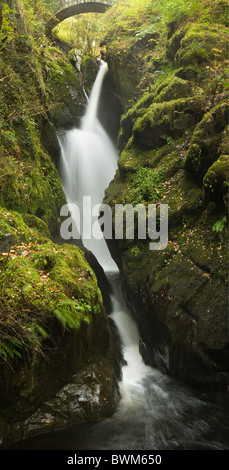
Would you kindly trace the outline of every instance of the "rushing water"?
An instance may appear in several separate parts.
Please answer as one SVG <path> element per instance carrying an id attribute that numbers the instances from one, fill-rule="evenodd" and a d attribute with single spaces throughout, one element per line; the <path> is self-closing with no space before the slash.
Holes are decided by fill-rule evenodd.
<path id="1" fill-rule="evenodd" d="M 80 425 L 68 432 L 56 433 L 36 440 L 33 448 L 61 449 L 100 449 L 140 450 L 165 449 L 229 449 L 229 428 L 227 416 L 229 405 L 224 394 L 216 397 L 198 395 L 188 388 L 164 375 L 155 369 L 145 365 L 139 352 L 139 335 L 137 327 L 130 314 L 126 305 L 120 282 L 118 269 L 111 257 L 104 240 L 87 239 L 82 236 L 84 245 L 93 252 L 104 269 L 113 287 L 111 316 L 117 327 L 120 337 L 126 363 L 122 368 L 122 379 L 119 384 L 121 397 L 117 412 L 110 418 L 95 424 Z M 97 108 L 104 76 L 107 70 L 106 64 L 100 69 L 91 94 L 86 113 L 81 128 L 69 131 L 61 141 L 62 153 L 62 169 L 61 174 L 63 186 L 69 204 L 78 204 L 81 209 L 80 221 L 77 213 L 75 221 L 80 231 L 83 214 L 86 226 L 90 225 L 91 214 L 83 212 L 83 196 L 92 196 L 92 205 L 103 202 L 104 191 L 115 174 L 117 166 L 117 152 L 97 118 Z"/>
<path id="2" fill-rule="evenodd" d="M 75 223 L 84 245 L 88 249 L 92 251 L 103 268 L 107 271 L 117 271 L 117 267 L 110 255 L 104 238 L 96 239 L 90 236 L 92 222 L 91 219 L 91 212 L 85 202 L 85 196 L 90 197 L 90 203 L 92 210 L 97 204 L 101 204 L 104 197 L 104 191 L 108 186 L 116 171 L 117 165 L 117 152 L 97 118 L 97 109 L 103 78 L 108 69 L 106 63 L 101 69 L 95 82 L 88 105 L 86 114 L 83 119 L 81 128 L 70 130 L 67 134 L 64 139 L 60 140 L 60 144 L 62 149 L 61 174 L 62 183 L 68 203 L 72 206 L 74 205 L 80 208 L 80 217 L 77 213 L 72 213 Z M 93 229 L 102 235 L 97 217 L 94 217 L 93 224 Z"/>

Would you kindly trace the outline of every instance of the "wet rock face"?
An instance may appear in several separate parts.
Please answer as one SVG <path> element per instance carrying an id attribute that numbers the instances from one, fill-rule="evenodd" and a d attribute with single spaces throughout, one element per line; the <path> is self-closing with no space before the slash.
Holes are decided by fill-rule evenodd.
<path id="1" fill-rule="evenodd" d="M 224 21 L 218 12 L 216 25 L 206 24 L 201 18 L 172 24 L 162 52 L 161 42 L 150 51 L 145 51 L 149 67 L 144 60 L 144 77 L 138 79 L 137 88 L 140 97 L 132 102 L 122 117 L 118 142 L 119 148 L 118 172 L 107 190 L 104 202 L 115 208 L 115 204 L 155 204 L 159 207 L 161 203 L 168 205 L 168 246 L 163 250 L 149 251 L 148 240 L 138 240 L 137 225 L 134 240 L 124 239 L 109 242 L 110 248 L 124 278 L 132 303 L 141 338 L 140 346 L 145 362 L 179 379 L 196 386 L 227 389 L 229 382 L 228 304 L 227 242 L 228 176 L 228 148 L 226 142 L 228 107 L 225 77 L 227 63 Z M 131 69 L 138 57 L 137 53 L 132 62 L 128 55 L 128 64 L 123 65 L 120 59 L 112 70 L 121 97 L 125 96 L 126 86 L 120 79 L 127 67 Z M 150 85 L 146 91 L 144 79 Z M 111 55 L 112 42 L 109 47 Z"/>
<path id="2" fill-rule="evenodd" d="M 109 367 L 106 363 L 102 361 L 95 365 L 89 366 L 84 370 L 73 376 L 71 382 L 66 385 L 51 399 L 44 402 L 40 408 L 22 423 L 16 423 L 11 430 L 15 442 L 34 437 L 42 434 L 56 431 L 65 430 L 78 423 L 95 421 L 112 415 L 115 410 L 119 396 L 118 391 L 114 384 L 114 378 Z"/>
<path id="3" fill-rule="evenodd" d="M 150 287 L 150 298 L 148 285 L 143 295 L 146 300 L 144 305 L 138 303 L 137 316 L 141 331 L 142 343 L 141 347 L 143 356 L 147 364 L 152 364 L 163 372 L 168 373 L 190 384 L 204 387 L 208 386 L 226 389 L 229 376 L 227 367 L 229 356 L 227 328 L 227 300 L 224 294 L 224 284 L 221 279 L 214 283 L 205 266 L 199 266 L 180 256 L 177 261 L 173 260 L 164 272 L 164 279 L 153 283 Z"/>

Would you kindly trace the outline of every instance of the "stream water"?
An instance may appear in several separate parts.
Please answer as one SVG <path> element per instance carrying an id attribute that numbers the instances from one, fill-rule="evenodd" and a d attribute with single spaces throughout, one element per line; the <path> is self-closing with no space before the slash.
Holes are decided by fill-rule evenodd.
<path id="1" fill-rule="evenodd" d="M 228 420 L 229 400 L 227 394 L 202 395 L 162 374 L 157 370 L 145 365 L 139 352 L 139 335 L 137 327 L 127 307 L 120 282 L 118 268 L 111 257 L 104 239 L 89 239 L 82 234 L 82 239 L 85 246 L 93 252 L 102 266 L 113 288 L 111 316 L 119 333 L 126 363 L 122 368 L 122 379 L 119 384 L 121 397 L 116 413 L 110 418 L 95 424 L 79 425 L 66 432 L 59 432 L 35 439 L 33 448 L 48 449 L 99 449 L 142 450 L 163 449 L 167 450 L 180 449 L 229 449 L 229 424 Z M 68 131 L 61 141 L 62 153 L 62 166 L 61 175 L 63 187 L 69 204 L 77 204 L 82 210 L 74 215 L 76 224 L 80 232 L 82 217 L 87 228 L 92 214 L 84 213 L 83 196 L 91 196 L 92 205 L 102 202 L 105 190 L 114 176 L 117 166 L 117 152 L 97 118 L 97 108 L 104 76 L 107 70 L 107 64 L 100 68 L 93 88 L 81 128 Z"/>

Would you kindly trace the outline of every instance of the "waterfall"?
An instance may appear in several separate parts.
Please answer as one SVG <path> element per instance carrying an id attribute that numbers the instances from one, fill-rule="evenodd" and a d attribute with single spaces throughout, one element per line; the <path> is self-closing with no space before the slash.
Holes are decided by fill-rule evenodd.
<path id="1" fill-rule="evenodd" d="M 107 63 L 100 68 L 88 102 L 86 113 L 82 120 L 81 129 L 73 129 L 67 132 L 65 136 L 60 139 L 61 151 L 61 178 L 68 204 L 76 204 L 80 209 L 79 213 L 72 214 L 85 247 L 93 252 L 104 270 L 113 288 L 111 317 L 115 323 L 119 332 L 125 360 L 125 364 L 122 368 L 122 379 L 119 384 L 121 397 L 117 411 L 112 417 L 94 425 L 89 426 L 84 434 L 83 428 L 78 434 L 71 432 L 71 436 L 67 433 L 67 446 L 72 445 L 72 449 L 89 448 L 93 444 L 93 449 L 199 449 L 219 449 L 224 448 L 215 435 L 215 416 L 221 412 L 202 400 L 188 389 L 182 386 L 151 367 L 145 365 L 139 352 L 139 334 L 138 329 L 128 310 L 122 290 L 119 277 L 119 271 L 109 252 L 107 245 L 103 237 L 91 238 L 86 236 L 91 226 L 91 213 L 84 206 L 84 196 L 91 197 L 92 206 L 102 203 L 104 196 L 104 192 L 113 178 L 117 169 L 117 151 L 107 135 L 97 117 L 98 105 L 104 76 L 107 72 Z M 101 232 L 99 222 L 96 230 Z"/>
<path id="2" fill-rule="evenodd" d="M 81 129 L 73 129 L 67 133 L 66 140 L 60 139 L 60 144 L 62 152 L 61 167 L 60 171 L 63 188 L 65 192 L 68 203 L 76 205 L 80 208 L 80 216 L 75 213 L 75 222 L 81 237 L 83 243 L 86 248 L 93 252 L 102 267 L 107 271 L 117 271 L 117 267 L 110 255 L 105 241 L 102 235 L 100 225 L 97 219 L 97 215 L 94 216 L 93 225 L 93 229 L 97 234 L 97 238 L 91 237 L 90 232 L 92 221 L 91 212 L 85 207 L 84 202 L 86 196 L 90 197 L 91 208 L 102 203 L 104 196 L 104 192 L 113 178 L 117 168 L 117 152 L 113 144 L 101 125 L 97 118 L 97 111 L 102 84 L 104 76 L 107 71 L 107 64 L 104 64 L 100 69 L 91 94 L 86 113 L 82 121 Z M 101 232 L 101 239 L 98 238 Z M 82 234 L 82 225 L 84 229 Z"/>
<path id="3" fill-rule="evenodd" d="M 91 225 L 91 213 L 84 213 L 83 199 L 86 195 L 91 197 L 92 204 L 102 203 L 105 190 L 114 176 L 117 168 L 117 152 L 97 118 L 97 112 L 103 79 L 108 69 L 107 64 L 101 66 L 91 93 L 85 116 L 83 118 L 81 128 L 69 131 L 66 140 L 60 142 L 62 151 L 62 164 L 61 177 L 68 204 L 78 204 L 81 209 L 81 220 L 76 216 L 75 221 L 78 228 L 82 227 L 82 218 L 87 226 Z M 130 397 L 134 397 L 135 385 L 153 370 L 145 365 L 139 352 L 139 335 L 137 327 L 127 308 L 120 284 L 118 268 L 112 259 L 104 239 L 85 239 L 82 234 L 82 239 L 84 246 L 92 251 L 97 258 L 106 273 L 113 288 L 111 317 L 114 321 L 120 334 L 126 365 L 123 369 L 123 376 L 120 387 L 123 400 L 130 403 Z"/>
<path id="4" fill-rule="evenodd" d="M 116 173 L 118 155 L 114 146 L 97 118 L 97 113 L 103 79 L 108 69 L 106 62 L 100 68 L 93 87 L 85 115 L 82 120 L 81 128 L 68 131 L 66 141 L 60 141 L 62 152 L 62 160 L 61 177 L 68 204 L 77 204 L 81 209 L 80 216 L 73 214 L 79 233 L 83 223 L 85 233 L 85 227 L 91 227 L 91 213 L 85 211 L 83 200 L 86 196 L 90 196 L 92 205 L 102 203 L 105 190 Z M 137 327 L 127 308 L 121 288 L 118 267 L 111 257 L 104 238 L 99 239 L 95 238 L 85 239 L 82 233 L 82 241 L 85 247 L 92 251 L 103 268 L 113 288 L 111 317 L 114 321 L 120 334 L 126 365 L 123 370 L 123 377 L 121 387 L 123 398 L 127 396 L 128 387 L 135 387 L 137 382 L 150 372 L 152 368 L 146 367 L 139 352 L 139 335 Z M 97 229 L 101 231 L 99 223 Z"/>

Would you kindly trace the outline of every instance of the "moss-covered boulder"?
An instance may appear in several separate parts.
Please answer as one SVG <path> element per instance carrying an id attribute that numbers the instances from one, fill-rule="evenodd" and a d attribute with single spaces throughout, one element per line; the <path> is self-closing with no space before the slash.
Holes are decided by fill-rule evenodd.
<path id="1" fill-rule="evenodd" d="M 51 398 L 65 384 L 71 381 L 72 375 L 91 364 L 102 364 L 109 369 L 112 379 L 111 394 L 109 400 L 114 403 L 116 380 L 113 367 L 115 354 L 113 347 L 102 297 L 95 275 L 81 250 L 71 245 L 56 245 L 47 238 L 48 230 L 42 221 L 26 216 L 30 229 L 19 215 L 2 210 L 1 216 L 3 224 L 1 235 L 3 240 L 6 233 L 11 237 L 7 250 L 2 252 L 0 259 L 1 293 L 0 299 L 1 307 L 0 330 L 0 358 L 1 402 L 0 415 L 8 424 L 10 432 L 2 435 L 4 443 L 15 438 L 14 431 L 15 422 L 19 423 L 29 416 L 46 400 Z M 112 406 L 109 412 L 114 412 Z M 37 427 L 37 433 L 42 431 Z"/>
<path id="2" fill-rule="evenodd" d="M 192 175 L 198 179 L 203 178 L 203 177 L 208 169 L 217 158 L 221 150 L 221 146 L 224 132 L 228 122 L 228 103 L 221 103 L 205 114 L 201 122 L 195 128 L 185 160 L 185 167 Z"/>
<path id="3" fill-rule="evenodd" d="M 0 198 L 1 205 L 10 210 L 17 211 L 23 214 L 31 214 L 44 220 L 48 225 L 50 230 L 53 235 L 58 231 L 58 219 L 60 209 L 65 202 L 65 196 L 62 188 L 57 170 L 54 164 L 39 142 L 37 133 L 31 125 L 25 122 L 17 125 L 17 129 L 9 128 L 9 130 L 1 132 L 0 139 L 1 150 L 0 157 L 2 164 L 1 169 Z M 14 144 L 6 146 L 6 139 L 12 138 Z M 27 139 L 27 145 L 24 146 L 25 139 Z"/>
<path id="4" fill-rule="evenodd" d="M 151 105 L 143 117 L 138 118 L 134 126 L 133 131 L 134 141 L 136 145 L 143 149 L 155 148 L 160 147 L 166 144 L 169 138 L 175 140 L 179 139 L 183 134 L 185 130 L 195 125 L 200 119 L 202 115 L 202 111 L 203 101 L 201 97 L 195 97 L 191 98 L 185 98 Z"/>
<path id="5" fill-rule="evenodd" d="M 224 203 L 227 209 L 228 205 L 228 183 L 229 161 L 229 155 L 221 155 L 217 161 L 213 163 L 213 165 L 209 168 L 204 177 L 203 182 L 205 195 L 208 200 L 216 202 L 219 204 L 224 205 Z"/>
<path id="6" fill-rule="evenodd" d="M 197 64 L 206 62 L 210 63 L 212 61 L 220 61 L 227 58 L 227 45 L 225 39 L 227 32 L 227 28 L 218 25 L 214 26 L 211 26 L 207 23 L 198 23 L 191 25 L 186 29 L 184 37 L 180 40 L 180 47 L 175 56 L 175 61 L 178 66 L 192 64 Z"/>
<path id="7" fill-rule="evenodd" d="M 85 98 L 82 87 L 80 76 L 67 58 L 63 56 L 62 52 L 54 47 L 48 46 L 40 59 L 43 69 L 44 79 L 43 77 L 46 93 L 46 109 L 48 109 L 49 118 L 56 128 L 63 128 L 68 129 L 78 124 L 80 118 L 84 112 L 85 104 Z"/>
<path id="8" fill-rule="evenodd" d="M 98 67 L 95 60 L 90 56 L 87 55 L 82 58 L 81 63 L 81 70 L 83 79 L 83 83 L 86 91 L 89 96 L 96 77 L 98 71 Z"/>
<path id="9" fill-rule="evenodd" d="M 192 87 L 190 82 L 186 80 L 184 80 L 178 77 L 174 76 L 174 77 L 169 79 L 167 84 L 166 85 L 166 81 L 161 85 L 160 85 L 156 91 L 156 96 L 154 100 L 154 103 L 160 103 L 174 100 L 176 99 L 188 97 L 192 95 Z"/>

